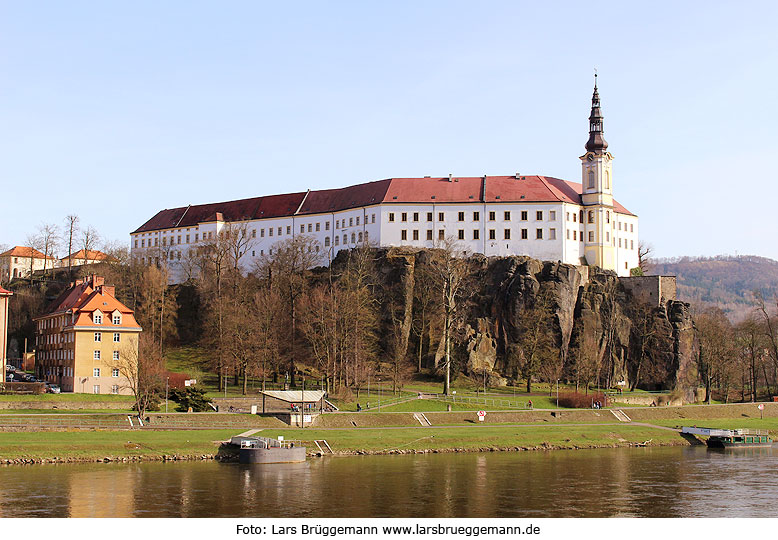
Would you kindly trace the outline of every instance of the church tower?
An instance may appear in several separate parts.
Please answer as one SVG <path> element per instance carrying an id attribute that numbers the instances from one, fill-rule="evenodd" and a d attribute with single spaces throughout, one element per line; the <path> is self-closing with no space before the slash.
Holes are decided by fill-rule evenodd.
<path id="1" fill-rule="evenodd" d="M 597 86 L 596 73 L 589 124 L 589 138 L 585 146 L 586 152 L 581 158 L 582 164 L 582 200 L 584 207 L 584 254 L 587 264 L 599 266 L 604 269 L 616 270 L 616 264 L 613 232 L 615 223 L 613 206 L 612 185 L 612 164 L 613 156 L 607 151 L 608 145 L 603 136 L 603 118 L 600 108 L 600 99 Z"/>

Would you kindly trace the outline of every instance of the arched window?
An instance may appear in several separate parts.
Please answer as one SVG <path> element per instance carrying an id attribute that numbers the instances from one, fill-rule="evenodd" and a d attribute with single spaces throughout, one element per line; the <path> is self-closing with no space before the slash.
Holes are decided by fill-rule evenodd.
<path id="1" fill-rule="evenodd" d="M 609 212 L 610 211 L 606 211 L 606 223 L 610 223 Z"/>
<path id="2" fill-rule="evenodd" d="M 584 222 L 584 211 L 582 210 L 580 210 L 579 215 L 579 222 L 582 223 Z"/>
<path id="3" fill-rule="evenodd" d="M 610 189 L 610 175 L 608 171 L 606 171 L 605 174 L 605 180 L 604 185 L 605 189 Z"/>
<path id="4" fill-rule="evenodd" d="M 594 223 L 594 213 L 591 209 L 588 213 L 588 223 Z"/>
<path id="5" fill-rule="evenodd" d="M 588 173 L 588 188 L 595 188 L 594 172 L 590 170 Z"/>

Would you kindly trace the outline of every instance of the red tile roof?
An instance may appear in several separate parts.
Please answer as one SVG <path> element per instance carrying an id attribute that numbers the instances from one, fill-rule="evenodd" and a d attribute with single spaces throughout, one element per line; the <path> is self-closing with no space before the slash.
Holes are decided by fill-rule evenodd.
<path id="1" fill-rule="evenodd" d="M 43 253 L 31 247 L 23 246 L 16 246 L 11 249 L 1 254 L 0 253 L 0 257 L 5 256 L 9 256 L 24 257 L 28 258 L 32 256 L 33 258 L 40 259 L 45 259 L 55 260 L 54 257 L 44 255 Z"/>
<path id="2" fill-rule="evenodd" d="M 0 295 L 12 295 L 14 294 L 10 291 L 6 290 L 1 287 L 0 288 Z"/>
<path id="3" fill-rule="evenodd" d="M 70 255 L 70 260 L 81 260 L 102 261 L 107 260 L 116 261 L 117 259 L 107 254 L 97 250 L 87 250 L 85 256 L 85 250 L 82 249 Z M 68 255 L 60 259 L 61 262 L 66 262 L 68 259 Z"/>
<path id="4" fill-rule="evenodd" d="M 59 297 L 48 306 L 42 317 L 54 314 L 61 314 L 70 311 L 74 312 L 77 316 L 74 326 L 86 325 L 91 326 L 96 326 L 88 315 L 99 309 L 104 314 L 102 326 L 114 327 L 108 314 L 118 310 L 122 315 L 122 327 L 140 328 L 134 317 L 134 312 L 117 300 L 112 293 L 113 288 L 102 285 L 102 279 L 96 285 L 91 275 L 83 281 L 79 280 L 70 288 L 62 292 Z"/>
<path id="5" fill-rule="evenodd" d="M 540 176 L 489 176 L 485 177 L 454 177 L 392 178 L 336 189 L 311 191 L 307 193 L 295 193 L 199 205 L 163 210 L 137 229 L 131 234 L 163 229 L 195 226 L 203 222 L 214 221 L 220 212 L 224 221 L 235 221 L 333 212 L 382 203 L 429 203 L 433 202 L 454 203 L 483 202 L 565 202 L 581 204 L 582 184 L 550 177 Z M 614 200 L 614 207 L 617 213 L 633 215 L 625 208 Z"/>

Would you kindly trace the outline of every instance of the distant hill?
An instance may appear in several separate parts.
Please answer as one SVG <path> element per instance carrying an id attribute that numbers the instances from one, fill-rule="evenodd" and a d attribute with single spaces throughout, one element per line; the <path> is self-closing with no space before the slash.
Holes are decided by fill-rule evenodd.
<path id="1" fill-rule="evenodd" d="M 778 292 L 778 261 L 758 256 L 717 256 L 715 257 L 686 257 L 667 259 L 655 259 L 649 273 L 656 275 L 677 275 L 678 299 L 688 302 L 706 305 L 715 305 L 721 308 L 732 321 L 742 320 L 752 309 L 752 291 L 759 290 L 770 303 Z"/>

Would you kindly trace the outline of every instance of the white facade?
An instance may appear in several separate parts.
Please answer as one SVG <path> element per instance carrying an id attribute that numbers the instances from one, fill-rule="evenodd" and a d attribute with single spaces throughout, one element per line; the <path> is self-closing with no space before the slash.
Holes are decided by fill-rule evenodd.
<path id="1" fill-rule="evenodd" d="M 327 264 L 341 249 L 350 249 L 366 242 L 380 247 L 399 246 L 434 248 L 443 239 L 454 240 L 463 251 L 491 256 L 526 255 L 542 260 L 553 260 L 575 265 L 586 264 L 585 248 L 601 238 L 611 246 L 615 257 L 612 269 L 622 276 L 629 275 L 631 269 L 638 266 L 638 216 L 606 210 L 590 224 L 586 206 L 567 203 L 481 203 L 474 204 L 462 203 L 438 204 L 380 204 L 331 213 L 243 221 L 250 232 L 251 237 L 241 261 L 243 268 L 249 271 L 260 258 L 272 256 L 274 244 L 302 235 L 314 238 L 321 253 L 321 264 Z M 174 271 L 185 264 L 189 250 L 214 239 L 228 222 L 208 222 L 192 226 L 136 233 L 131 235 L 131 253 L 145 264 L 160 264 L 166 260 Z M 174 279 L 182 279 L 179 271 Z"/>

